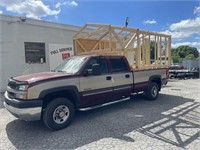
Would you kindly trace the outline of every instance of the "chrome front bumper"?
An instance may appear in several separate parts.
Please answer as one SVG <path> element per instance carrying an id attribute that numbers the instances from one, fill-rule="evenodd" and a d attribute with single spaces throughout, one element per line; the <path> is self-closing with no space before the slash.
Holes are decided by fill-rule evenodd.
<path id="1" fill-rule="evenodd" d="M 14 103 L 18 103 L 20 101 L 15 99 L 10 99 L 7 94 L 7 93 L 6 91 L 5 95 L 4 95 L 6 100 L 4 101 L 4 105 L 7 110 L 13 115 L 18 118 L 22 120 L 29 121 L 39 120 L 41 119 L 42 107 L 43 106 L 34 107 L 30 107 L 29 105 L 26 109 L 25 107 L 21 108 L 16 107 L 12 105 L 13 101 Z M 28 99 L 27 101 L 22 102 L 24 103 L 29 103 Z M 36 99 L 35 101 L 37 101 Z"/>

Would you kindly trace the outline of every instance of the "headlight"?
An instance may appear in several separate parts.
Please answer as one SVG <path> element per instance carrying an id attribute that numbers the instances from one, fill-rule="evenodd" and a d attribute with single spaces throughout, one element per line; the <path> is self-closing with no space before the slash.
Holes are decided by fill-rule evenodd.
<path id="1" fill-rule="evenodd" d="M 15 98 L 17 99 L 21 99 L 26 100 L 27 99 L 28 85 L 19 85 L 18 87 L 17 85 L 16 91 L 14 95 Z"/>
<path id="2" fill-rule="evenodd" d="M 28 87 L 28 85 L 19 85 L 16 89 L 16 90 L 23 91 L 27 91 Z"/>
<path id="3" fill-rule="evenodd" d="M 26 100 L 27 98 L 27 93 L 15 93 L 15 98 L 17 99 L 21 99 Z"/>

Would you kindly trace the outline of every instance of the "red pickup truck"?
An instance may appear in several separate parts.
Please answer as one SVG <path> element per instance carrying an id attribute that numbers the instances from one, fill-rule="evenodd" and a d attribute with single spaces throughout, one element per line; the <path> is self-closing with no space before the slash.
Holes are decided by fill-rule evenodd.
<path id="1" fill-rule="evenodd" d="M 58 130 L 67 127 L 73 118 L 76 110 L 80 110 L 82 111 L 91 109 L 122 101 L 127 100 L 132 93 L 143 92 L 149 100 L 156 100 L 163 84 L 166 84 L 167 80 L 167 68 L 162 68 L 136 71 L 132 71 L 125 56 L 110 56 L 90 55 L 84 56 L 77 56 L 71 57 L 66 60 L 54 70 L 51 72 L 46 72 L 16 77 L 9 80 L 6 93 L 5 91 L 5 100 L 4 105 L 9 112 L 20 119 L 29 121 L 34 120 L 42 120 L 47 127 L 53 130 Z"/>

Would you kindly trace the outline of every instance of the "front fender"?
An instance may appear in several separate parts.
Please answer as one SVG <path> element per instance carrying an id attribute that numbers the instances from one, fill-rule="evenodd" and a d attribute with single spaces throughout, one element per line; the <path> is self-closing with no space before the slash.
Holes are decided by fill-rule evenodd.
<path id="1" fill-rule="evenodd" d="M 61 86 L 63 87 L 59 87 L 48 89 L 47 89 L 43 91 L 39 94 L 39 99 L 45 99 L 46 96 L 54 94 L 61 92 L 65 92 L 66 90 L 66 93 L 69 92 L 73 95 L 73 100 L 75 103 L 75 104 L 77 108 L 80 104 L 80 98 L 78 90 L 76 86 Z"/>

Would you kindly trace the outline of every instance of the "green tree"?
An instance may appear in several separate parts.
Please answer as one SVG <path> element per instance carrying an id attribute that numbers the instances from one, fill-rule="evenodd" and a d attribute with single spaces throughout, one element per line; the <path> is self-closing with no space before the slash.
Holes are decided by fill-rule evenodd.
<path id="1" fill-rule="evenodd" d="M 185 60 L 189 59 L 193 59 L 193 60 L 197 58 L 193 55 L 195 54 L 189 54 L 183 59 Z"/>
<path id="2" fill-rule="evenodd" d="M 177 56 L 172 56 L 172 59 L 174 63 L 179 63 L 179 57 Z"/>
<path id="3" fill-rule="evenodd" d="M 184 51 L 180 51 L 178 54 L 180 58 L 185 58 L 186 57 L 186 53 Z"/>
<path id="4" fill-rule="evenodd" d="M 174 63 L 175 62 L 179 62 L 179 63 L 183 61 L 184 60 L 186 60 L 190 58 L 193 59 L 197 59 L 199 57 L 199 53 L 197 49 L 198 48 L 187 46 L 188 45 L 183 45 L 176 48 L 173 48 L 171 53 L 172 57 L 171 57 Z"/>

